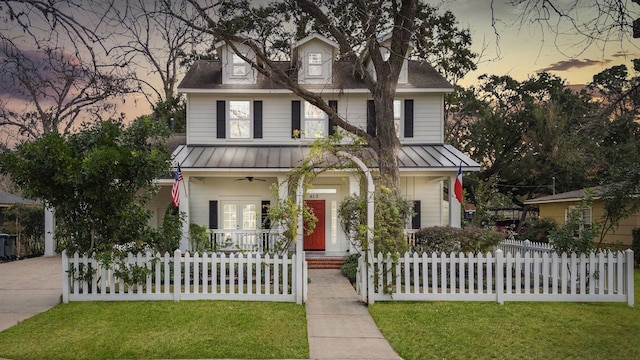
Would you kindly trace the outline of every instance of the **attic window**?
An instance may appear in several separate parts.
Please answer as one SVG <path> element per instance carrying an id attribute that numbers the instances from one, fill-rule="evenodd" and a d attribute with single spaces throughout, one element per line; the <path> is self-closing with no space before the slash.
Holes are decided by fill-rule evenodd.
<path id="1" fill-rule="evenodd" d="M 238 55 L 233 53 L 232 58 L 232 65 L 233 67 L 232 72 L 233 76 L 246 76 L 248 72 L 247 69 L 247 62 Z"/>
<path id="2" fill-rule="evenodd" d="M 321 76 L 322 74 L 322 54 L 320 53 L 308 53 L 308 75 L 311 76 Z"/>

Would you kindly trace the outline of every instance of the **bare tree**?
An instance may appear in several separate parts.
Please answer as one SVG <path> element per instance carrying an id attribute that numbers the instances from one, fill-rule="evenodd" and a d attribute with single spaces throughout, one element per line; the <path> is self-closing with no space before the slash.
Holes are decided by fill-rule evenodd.
<path id="1" fill-rule="evenodd" d="M 131 90 L 126 81 L 115 76 L 102 73 L 82 62 L 74 56 L 66 54 L 57 49 L 45 48 L 35 51 L 22 51 L 9 38 L 0 39 L 0 65 L 4 71 L 0 74 L 3 89 L 11 98 L 0 102 L 0 126 L 14 127 L 22 138 L 35 139 L 47 132 L 69 133 L 84 115 L 90 115 L 94 118 L 115 115 L 115 103 L 107 101 L 111 98 Z"/>
<path id="2" fill-rule="evenodd" d="M 627 0 L 593 0 L 589 1 L 571 0 L 491 0 L 491 10 L 502 3 L 517 8 L 515 22 L 522 25 L 531 24 L 539 25 L 542 31 L 550 31 L 554 37 L 554 41 L 566 35 L 579 35 L 576 43 L 571 44 L 572 48 L 580 47 L 584 50 L 594 44 L 605 46 L 609 43 L 616 42 L 620 43 L 633 38 L 633 23 L 640 15 L 640 7 L 637 0 L 632 0 L 633 4 Z M 560 52 L 564 50 L 562 45 L 555 43 Z M 493 25 L 500 19 L 494 16 Z"/>
<path id="3" fill-rule="evenodd" d="M 2 67 L 2 98 L 0 102 L 0 126 L 13 128 L 19 138 L 12 141 L 36 138 L 47 132 L 67 133 L 82 121 L 94 120 L 103 117 L 117 117 L 114 100 L 119 96 L 131 93 L 135 90 L 130 81 L 130 76 L 123 71 L 122 65 L 109 58 L 106 40 L 111 33 L 102 21 L 104 14 L 91 5 L 91 1 L 77 0 L 56 0 L 46 1 L 24 0 L 20 1 L 1 1 L 0 60 Z"/>
<path id="4" fill-rule="evenodd" d="M 212 38 L 206 39 L 207 33 L 199 32 L 190 27 L 184 26 L 181 21 L 160 11 L 158 3 L 142 0 L 129 0 L 108 12 L 109 22 L 116 32 L 115 41 L 110 51 L 119 63 L 125 64 L 133 72 L 140 71 L 147 72 L 136 76 L 143 93 L 151 106 L 174 98 L 178 80 L 185 70 L 180 64 L 185 57 L 194 52 L 204 44 L 213 44 Z M 156 79 L 160 81 L 160 88 L 153 84 Z M 182 15 L 188 17 L 183 10 Z"/>

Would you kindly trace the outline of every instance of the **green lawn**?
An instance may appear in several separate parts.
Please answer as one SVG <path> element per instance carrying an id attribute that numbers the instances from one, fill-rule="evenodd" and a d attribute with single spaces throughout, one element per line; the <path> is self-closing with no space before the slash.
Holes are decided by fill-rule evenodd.
<path id="1" fill-rule="evenodd" d="M 267 358 L 307 358 L 309 354 L 304 306 L 288 303 L 235 302 L 225 301 L 184 301 L 177 303 L 166 301 L 149 302 L 97 302 L 61 304 L 42 314 L 38 315 L 0 333 L 0 358 L 21 359 L 113 359 L 240 358 L 244 359 Z"/>
<path id="2" fill-rule="evenodd" d="M 507 302 L 503 305 L 483 302 L 431 302 L 425 303 L 409 302 L 377 302 L 368 309 L 384 335 L 403 359 L 486 359 L 490 358 L 517 359 L 640 359 L 640 270 L 636 270 L 634 275 L 635 285 L 635 307 L 631 308 L 625 303 L 525 303 Z"/>

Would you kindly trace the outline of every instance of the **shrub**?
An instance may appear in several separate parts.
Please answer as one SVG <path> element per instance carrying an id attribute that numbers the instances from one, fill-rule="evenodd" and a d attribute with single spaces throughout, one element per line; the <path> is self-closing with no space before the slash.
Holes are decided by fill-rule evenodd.
<path id="1" fill-rule="evenodd" d="M 520 240 L 528 240 L 534 242 L 549 243 L 549 236 L 551 232 L 557 230 L 557 227 L 554 221 L 550 219 L 538 218 L 533 219 L 529 219 L 523 224 L 522 228 L 516 237 Z"/>
<path id="2" fill-rule="evenodd" d="M 190 223 L 189 228 L 189 239 L 191 243 L 192 248 L 195 252 L 202 253 L 211 250 L 209 242 L 207 236 L 207 227 L 199 225 L 194 223 Z"/>
<path id="3" fill-rule="evenodd" d="M 356 276 L 357 272 L 358 262 L 360 255 L 358 254 L 351 254 L 346 256 L 345 256 L 343 264 L 341 268 L 341 272 L 353 285 L 356 280 Z"/>
<path id="4" fill-rule="evenodd" d="M 466 253 L 471 252 L 476 253 L 489 251 L 504 239 L 504 235 L 496 231 L 492 230 L 475 227 L 457 228 L 436 226 L 418 230 L 415 235 L 416 245 L 413 250 L 420 253 L 425 252 L 430 253 L 434 252 L 439 254 L 442 253 L 462 252 Z"/>

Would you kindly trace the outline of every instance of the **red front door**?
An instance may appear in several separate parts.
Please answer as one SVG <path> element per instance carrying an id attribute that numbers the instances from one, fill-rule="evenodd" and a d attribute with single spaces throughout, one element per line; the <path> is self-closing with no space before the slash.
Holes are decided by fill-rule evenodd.
<path id="1" fill-rule="evenodd" d="M 325 200 L 306 200 L 305 202 L 308 207 L 311 208 L 314 214 L 317 218 L 317 221 L 314 230 L 311 234 L 304 234 L 304 250 L 325 250 Z M 306 224 L 305 227 L 306 230 Z"/>

